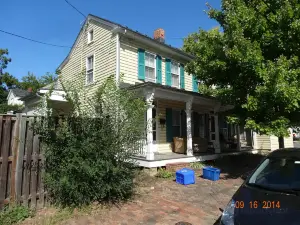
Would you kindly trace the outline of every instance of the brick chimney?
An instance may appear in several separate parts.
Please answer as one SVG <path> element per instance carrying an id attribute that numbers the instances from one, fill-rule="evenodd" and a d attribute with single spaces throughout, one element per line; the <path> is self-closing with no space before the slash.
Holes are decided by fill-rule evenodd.
<path id="1" fill-rule="evenodd" d="M 163 29 L 159 28 L 160 29 L 156 29 L 154 32 L 154 39 L 158 41 L 158 42 L 165 43 L 165 31 Z"/>
<path id="2" fill-rule="evenodd" d="M 26 90 L 29 92 L 32 92 L 32 87 L 30 87 Z"/>

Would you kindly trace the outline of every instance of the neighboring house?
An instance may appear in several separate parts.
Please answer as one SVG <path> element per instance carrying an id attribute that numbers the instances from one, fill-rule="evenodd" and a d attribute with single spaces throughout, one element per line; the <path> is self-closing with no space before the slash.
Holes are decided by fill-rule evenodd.
<path id="1" fill-rule="evenodd" d="M 237 151 L 241 150 L 241 130 L 236 126 L 229 129 L 221 114 L 231 106 L 224 106 L 214 98 L 198 94 L 198 82 L 193 75 L 186 72 L 183 66 L 194 57 L 181 50 L 164 43 L 164 30 L 159 29 L 154 32 L 154 39 L 119 24 L 89 14 L 81 29 L 71 50 L 68 55 L 58 68 L 61 72 L 60 79 L 63 84 L 70 83 L 84 87 L 89 96 L 93 95 L 101 83 L 111 75 L 115 75 L 116 82 L 120 87 L 138 91 L 140 95 L 144 96 L 148 106 L 145 121 L 154 119 L 155 123 L 150 127 L 145 139 L 140 141 L 137 151 L 137 161 L 141 166 L 150 167 L 164 166 L 169 163 L 180 162 L 191 162 L 216 158 L 220 153 L 224 152 L 227 145 L 222 145 L 220 139 L 220 131 L 225 139 L 235 134 L 237 135 Z M 185 155 L 173 153 L 175 137 L 184 137 Z M 38 96 L 26 97 L 27 101 L 32 101 L 31 106 L 35 105 L 42 94 L 38 93 Z M 251 131 L 246 142 L 252 146 L 254 141 Z M 65 99 L 60 101 L 57 97 L 53 102 L 54 106 L 60 102 L 62 107 L 65 103 Z M 63 91 L 57 87 L 53 89 L 63 97 Z M 81 75 L 84 70 L 84 76 Z M 122 79 L 119 78 L 122 73 Z"/>
<path id="2" fill-rule="evenodd" d="M 17 89 L 11 89 L 10 88 L 9 93 L 7 97 L 7 104 L 10 105 L 24 105 L 24 102 L 21 100 L 20 99 L 30 94 L 30 92 L 26 90 L 19 89 L 15 88 Z"/>
<path id="3" fill-rule="evenodd" d="M 31 93 L 19 99 L 25 102 L 25 106 L 23 112 L 24 114 L 29 115 L 33 115 L 40 114 L 40 111 L 39 111 L 42 107 L 43 101 L 45 100 L 44 96 L 50 92 L 51 93 L 49 97 L 48 102 L 53 110 L 54 114 L 62 114 L 68 111 L 69 109 L 67 102 L 64 97 L 65 93 L 62 86 L 60 81 L 58 79 L 52 84 L 50 84 L 38 90 L 37 93 Z"/>

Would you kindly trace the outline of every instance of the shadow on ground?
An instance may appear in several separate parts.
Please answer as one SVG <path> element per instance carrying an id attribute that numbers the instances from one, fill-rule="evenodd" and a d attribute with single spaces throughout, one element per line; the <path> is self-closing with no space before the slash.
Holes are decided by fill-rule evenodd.
<path id="1" fill-rule="evenodd" d="M 208 161 L 207 160 L 206 165 L 212 166 L 220 169 L 222 174 L 220 178 L 221 179 L 232 179 L 241 178 L 245 180 L 264 158 L 265 156 L 259 154 L 255 154 L 245 153 L 244 154 L 238 155 L 225 156 L 212 161 Z"/>

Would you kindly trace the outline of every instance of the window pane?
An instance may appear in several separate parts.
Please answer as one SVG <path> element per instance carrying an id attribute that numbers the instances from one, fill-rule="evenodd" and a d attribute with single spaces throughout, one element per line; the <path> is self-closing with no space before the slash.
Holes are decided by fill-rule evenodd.
<path id="1" fill-rule="evenodd" d="M 154 81 L 155 83 L 155 72 L 154 68 L 151 68 L 146 66 L 145 68 L 146 76 L 147 80 Z"/>
<path id="2" fill-rule="evenodd" d="M 92 29 L 89 33 L 89 41 L 90 43 L 93 39 L 93 31 Z"/>
<path id="3" fill-rule="evenodd" d="M 156 141 L 156 131 L 153 131 L 153 141 Z"/>
<path id="4" fill-rule="evenodd" d="M 177 63 L 173 62 L 172 61 L 171 68 L 171 73 L 175 74 L 179 74 L 178 71 L 179 71 L 179 67 Z"/>
<path id="5" fill-rule="evenodd" d="M 88 70 L 92 70 L 93 68 L 93 56 L 89 57 L 88 56 L 87 69 Z"/>
<path id="6" fill-rule="evenodd" d="M 177 75 L 172 74 L 172 86 L 179 87 L 179 76 Z"/>
<path id="7" fill-rule="evenodd" d="M 154 68 L 155 66 L 154 61 L 155 63 L 155 59 L 154 55 L 147 53 L 145 53 L 145 64 L 146 66 Z"/>
<path id="8" fill-rule="evenodd" d="M 89 72 L 88 74 L 87 72 L 87 83 L 92 83 L 93 81 L 93 72 Z"/>

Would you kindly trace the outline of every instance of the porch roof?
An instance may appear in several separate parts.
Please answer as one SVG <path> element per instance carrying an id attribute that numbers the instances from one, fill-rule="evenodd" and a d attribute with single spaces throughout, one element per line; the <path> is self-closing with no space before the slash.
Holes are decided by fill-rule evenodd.
<path id="1" fill-rule="evenodd" d="M 154 97 L 158 98 L 162 98 L 171 100 L 184 101 L 188 101 L 193 98 L 193 103 L 197 104 L 210 106 L 216 109 L 214 110 L 217 111 L 226 111 L 232 108 L 233 108 L 233 106 L 227 105 L 222 105 L 221 102 L 214 97 L 205 95 L 195 92 L 164 85 L 150 82 L 143 82 L 145 83 L 140 83 L 133 85 L 127 84 L 125 83 L 121 84 L 121 88 L 126 88 L 129 90 L 146 91 L 153 90 L 154 94 Z"/>

